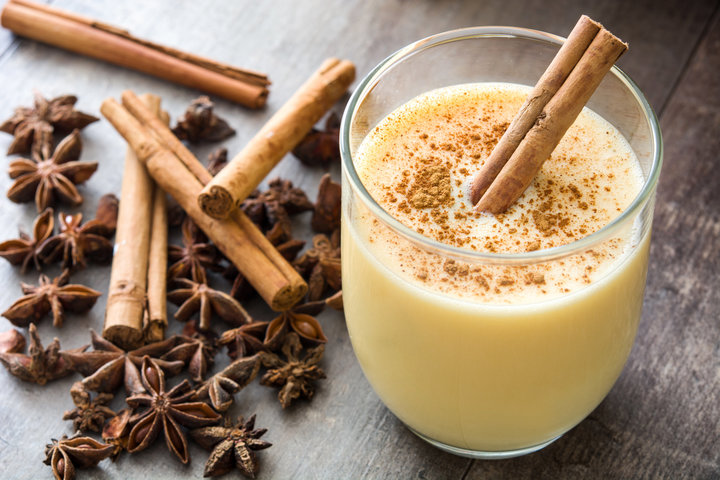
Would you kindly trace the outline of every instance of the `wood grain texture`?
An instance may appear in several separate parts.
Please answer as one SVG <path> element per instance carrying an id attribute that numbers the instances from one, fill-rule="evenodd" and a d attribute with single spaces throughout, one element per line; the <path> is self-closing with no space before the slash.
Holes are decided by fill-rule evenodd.
<path id="1" fill-rule="evenodd" d="M 261 478 L 695 478 L 718 478 L 719 359 L 718 251 L 720 247 L 720 178 L 712 168 L 719 150 L 720 105 L 717 19 L 685 72 L 685 66 L 719 2 L 662 2 L 497 0 L 480 2 L 375 0 L 367 1 L 240 2 L 183 0 L 159 2 L 96 0 L 55 0 L 52 4 L 130 29 L 136 35 L 230 63 L 267 72 L 273 82 L 267 109 L 255 113 L 225 101 L 217 101 L 217 110 L 239 133 L 224 144 L 233 156 L 327 56 L 353 59 L 360 77 L 391 52 L 424 36 L 462 26 L 500 24 L 522 26 L 566 34 L 582 12 L 598 19 L 632 47 L 620 64 L 639 84 L 656 108 L 664 107 L 663 126 L 666 139 L 666 164 L 660 187 L 644 318 L 628 367 L 606 401 L 584 422 L 548 449 L 528 457 L 500 462 L 476 462 L 441 452 L 419 440 L 385 409 L 367 384 L 354 357 L 341 314 L 326 312 L 319 318 L 331 340 L 322 364 L 328 375 L 312 402 L 281 411 L 273 390 L 254 384 L 239 395 L 231 414 L 258 413 L 257 426 L 270 429 L 264 438 L 275 445 L 261 453 Z M 0 119 L 9 116 L 16 105 L 31 103 L 33 87 L 50 96 L 71 92 L 80 94 L 79 109 L 96 114 L 102 100 L 127 88 L 159 94 L 174 119 L 199 92 L 23 39 L 2 55 L 14 38 L 0 30 Z M 73 407 L 68 391 L 74 376 L 42 387 L 23 383 L 0 371 L 0 478 L 49 478 L 49 468 L 42 464 L 44 443 L 72 430 L 70 424 L 61 420 L 62 412 Z M 79 210 L 91 215 L 101 194 L 120 191 L 124 142 L 104 120 L 83 130 L 83 159 L 100 161 L 98 173 L 81 189 L 86 201 Z M 81 473 L 80 478 L 200 478 L 207 453 L 191 444 L 192 465 L 184 467 L 171 457 L 161 439 L 148 451 Z M 63 330 L 54 330 L 47 320 L 38 325 L 43 341 L 58 336 L 66 349 L 89 342 L 87 328 L 102 329 L 104 296 L 87 315 L 69 317 Z M 14 238 L 18 224 L 29 231 L 35 206 L 14 204 L 3 197 L 0 201 L 0 239 Z M 314 196 L 322 171 L 304 168 L 288 156 L 271 174 L 290 178 Z M 4 309 L 20 295 L 18 280 L 36 282 L 35 272 L 22 276 L 5 262 L 0 262 L 0 309 Z M 72 278 L 107 293 L 109 268 L 91 267 Z M 248 307 L 258 319 L 271 319 L 271 313 L 257 303 Z M 297 230 L 309 237 L 308 218 L 303 216 Z M 203 159 L 215 146 L 202 146 L 193 150 Z M 0 151 L 6 150 L 11 137 L 0 135 Z M 11 180 L 0 174 L 0 190 L 6 191 Z M 170 333 L 179 331 L 182 325 L 170 319 Z M 118 397 L 112 407 L 120 409 L 124 402 Z M 0 318 L 0 331 L 11 325 Z M 337 181 L 339 169 L 330 170 Z"/>

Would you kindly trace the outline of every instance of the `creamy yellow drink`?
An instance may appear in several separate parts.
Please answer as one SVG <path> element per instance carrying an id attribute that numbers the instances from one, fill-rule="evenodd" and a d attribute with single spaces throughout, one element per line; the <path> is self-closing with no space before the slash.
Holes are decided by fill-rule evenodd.
<path id="1" fill-rule="evenodd" d="M 485 452 L 518 450 L 545 443 L 571 428 L 591 412 L 610 390 L 629 355 L 640 317 L 647 264 L 649 231 L 630 224 L 601 242 L 559 259 L 517 261 L 472 255 L 478 251 L 496 255 L 547 251 L 579 241 L 604 227 L 623 212 L 640 192 L 645 178 L 631 147 L 612 125 L 586 107 L 525 193 L 506 213 L 496 216 L 475 214 L 467 194 L 470 181 L 524 101 L 529 89 L 519 85 L 486 83 L 448 87 L 423 94 L 395 110 L 371 130 L 354 153 L 353 162 L 361 182 L 377 203 L 406 227 L 438 243 L 468 251 L 452 254 L 418 243 L 381 221 L 360 201 L 343 210 L 342 250 L 345 311 L 352 344 L 366 377 L 385 404 L 409 427 L 429 439 L 460 449 Z"/>

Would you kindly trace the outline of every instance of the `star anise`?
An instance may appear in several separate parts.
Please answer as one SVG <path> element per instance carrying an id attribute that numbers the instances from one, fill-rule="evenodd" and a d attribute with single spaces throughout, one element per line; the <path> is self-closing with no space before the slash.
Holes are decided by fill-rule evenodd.
<path id="1" fill-rule="evenodd" d="M 114 233 L 116 229 L 118 213 L 119 213 L 119 200 L 117 196 L 111 193 L 103 195 L 99 200 L 96 211 L 95 220 L 99 221 L 107 227 L 110 234 Z"/>
<path id="2" fill-rule="evenodd" d="M 0 353 L 18 353 L 24 351 L 26 344 L 25 338 L 17 329 L 10 329 L 10 330 L 0 333 Z"/>
<path id="3" fill-rule="evenodd" d="M 225 293 L 211 288 L 207 284 L 203 274 L 198 282 L 182 278 L 175 280 L 180 288 L 167 293 L 168 300 L 175 304 L 180 306 L 173 317 L 180 321 L 187 321 L 196 312 L 200 312 L 199 328 L 204 331 L 210 329 L 210 323 L 213 312 L 222 319 L 232 325 L 241 325 L 252 320 L 249 315 L 236 299 Z"/>
<path id="4" fill-rule="evenodd" d="M 127 440 L 130 429 L 130 420 L 132 413 L 132 409 L 126 408 L 120 411 L 106 422 L 102 430 L 102 435 L 103 441 L 113 446 L 113 461 L 127 446 Z"/>
<path id="5" fill-rule="evenodd" d="M 217 175 L 225 166 L 228 162 L 228 152 L 227 148 L 219 148 L 214 151 L 208 156 L 207 169 L 213 176 Z"/>
<path id="6" fill-rule="evenodd" d="M 296 268 L 308 281 L 308 301 L 315 301 L 320 300 L 328 287 L 334 292 L 342 288 L 339 231 L 336 230 L 330 237 L 324 234 L 318 234 L 313 237 L 313 247 L 303 254 L 294 264 Z"/>
<path id="7" fill-rule="evenodd" d="M 311 225 L 314 231 L 321 233 L 331 234 L 336 230 L 340 228 L 341 208 L 341 188 L 340 184 L 333 182 L 329 174 L 325 174 L 322 178 L 319 186 L 317 199 L 311 221 Z"/>
<path id="8" fill-rule="evenodd" d="M 242 416 L 238 417 L 237 425 L 233 426 L 230 419 L 226 418 L 223 426 L 205 427 L 191 431 L 191 436 L 199 445 L 208 450 L 213 449 L 206 463 L 204 473 L 204 477 L 218 476 L 231 471 L 235 465 L 243 475 L 250 478 L 254 478 L 258 471 L 259 467 L 254 451 L 268 448 L 273 444 L 259 439 L 267 432 L 267 429 L 254 429 L 256 415 L 253 415 L 245 422 Z"/>
<path id="9" fill-rule="evenodd" d="M 292 332 L 286 335 L 282 351 L 285 356 L 286 360 L 273 353 L 264 352 L 260 354 L 262 363 L 268 370 L 260 381 L 261 385 L 280 387 L 278 398 L 283 408 L 289 407 L 296 398 L 304 398 L 311 399 L 314 394 L 315 389 L 311 381 L 326 378 L 325 374 L 317 365 L 321 359 L 324 352 L 323 344 L 308 350 L 301 361 L 298 355 L 302 349 L 299 337 L 296 333 Z"/>
<path id="10" fill-rule="evenodd" d="M 33 234 L 32 238 L 21 230 L 19 233 L 19 238 L 10 240 L 0 243 L 0 257 L 2 257 L 14 265 L 21 265 L 21 273 L 25 273 L 29 264 L 32 262 L 37 270 L 40 270 L 40 260 L 39 253 L 41 244 L 52 235 L 54 230 L 54 218 L 52 209 L 45 209 L 35 220 L 33 224 Z"/>
<path id="11" fill-rule="evenodd" d="M 169 449 L 185 464 L 189 463 L 190 459 L 185 435 L 180 426 L 194 428 L 216 424 L 222 418 L 205 402 L 189 402 L 197 396 L 187 380 L 186 380 L 166 392 L 164 374 L 161 368 L 147 356 L 143 360 L 141 371 L 141 379 L 146 391 L 127 398 L 128 405 L 135 409 L 145 407 L 145 409 L 132 417 L 130 421 L 132 428 L 128 437 L 127 449 L 131 454 L 145 449 L 155 440 L 162 429 Z"/>
<path id="12" fill-rule="evenodd" d="M 252 355 L 254 356 L 241 358 L 234 361 L 220 372 L 212 376 L 197 389 L 198 398 L 205 399 L 209 398 L 213 407 L 217 410 L 223 412 L 229 408 L 234 400 L 234 394 L 246 386 L 256 377 L 260 367 L 260 363 L 258 355 Z"/>
<path id="13" fill-rule="evenodd" d="M 63 435 L 60 440 L 52 439 L 52 444 L 46 445 L 45 453 L 46 457 L 44 463 L 51 466 L 54 476 L 58 480 L 71 480 L 75 478 L 75 469 L 89 468 L 95 466 L 104 459 L 108 458 L 112 455 L 114 447 L 110 445 L 99 442 L 87 436 L 75 436 L 68 439 L 66 435 Z"/>
<path id="14" fill-rule="evenodd" d="M 282 346 L 288 332 L 295 332 L 304 344 L 314 346 L 326 343 L 327 339 L 323 332 L 321 325 L 314 316 L 322 312 L 325 307 L 325 302 L 321 301 L 317 301 L 298 305 L 289 310 L 283 312 L 269 323 L 264 340 L 263 345 L 269 350 L 275 351 Z"/>
<path id="15" fill-rule="evenodd" d="M 217 349 L 214 344 L 217 336 L 211 329 L 205 332 L 198 331 L 197 322 L 194 320 L 185 324 L 183 330 L 183 334 L 179 339 L 179 344 L 161 357 L 162 360 L 170 361 L 177 360 L 181 361 L 187 364 L 188 368 L 188 372 L 193 380 L 197 382 L 202 381 L 209 366 L 213 364 Z"/>
<path id="16" fill-rule="evenodd" d="M 262 321 L 255 321 L 223 332 L 217 342 L 218 345 L 227 347 L 228 351 L 228 356 L 232 359 L 242 358 L 249 355 L 265 350 L 263 342 L 269 323 Z"/>
<path id="17" fill-rule="evenodd" d="M 89 393 L 79 399 L 77 395 L 73 397 L 77 408 L 66 411 L 63 416 L 63 420 L 72 420 L 74 429 L 82 431 L 90 431 L 101 432 L 106 419 L 114 417 L 117 414 L 106 405 L 113 399 L 113 395 L 108 393 L 100 393 L 92 400 Z"/>
<path id="18" fill-rule="evenodd" d="M 88 311 L 95 303 L 101 293 L 88 287 L 78 284 L 67 284 L 69 273 L 66 269 L 62 274 L 51 282 L 45 274 L 40 275 L 38 286 L 21 283 L 22 290 L 25 295 L 10 306 L 2 315 L 10 320 L 15 326 L 24 327 L 31 322 L 37 322 L 51 312 L 53 317 L 53 326 L 59 328 L 63 326 L 65 312 L 82 313 Z"/>
<path id="19" fill-rule="evenodd" d="M 182 224 L 182 240 L 183 246 L 172 245 L 168 247 L 168 259 L 171 264 L 168 271 L 168 278 L 172 280 L 180 278 L 189 278 L 197 282 L 204 278 L 206 268 L 215 271 L 219 271 L 218 262 L 220 258 L 216 249 L 190 218 L 186 217 Z"/>
<path id="20" fill-rule="evenodd" d="M 14 135 L 15 137 L 8 150 L 7 155 L 28 153 L 35 142 L 42 150 L 43 142 L 52 138 L 50 134 L 56 129 L 60 131 L 70 131 L 83 128 L 89 124 L 99 120 L 98 118 L 81 112 L 74 109 L 77 98 L 71 95 L 60 96 L 49 101 L 36 92 L 34 108 L 24 107 L 16 108 L 12 117 L 0 125 L 0 131 Z"/>
<path id="21" fill-rule="evenodd" d="M 213 102 L 206 96 L 202 96 L 194 99 L 181 118 L 178 120 L 178 124 L 173 129 L 173 133 L 181 140 L 186 140 L 192 143 L 202 142 L 200 141 L 215 142 L 220 141 L 229 137 L 235 134 L 235 130 L 229 126 L 226 121 L 214 114 L 213 110 L 214 106 Z"/>
<path id="22" fill-rule="evenodd" d="M 343 299 L 342 290 L 339 291 L 327 298 L 325 300 L 326 305 L 337 311 L 344 311 L 344 304 Z"/>
<path id="23" fill-rule="evenodd" d="M 112 259 L 113 243 L 107 238 L 113 234 L 108 225 L 97 219 L 91 220 L 83 224 L 81 213 L 73 215 L 60 213 L 58 217 L 60 226 L 60 232 L 46 240 L 41 246 L 40 254 L 44 261 L 51 263 L 62 256 L 62 268 L 70 268 L 85 267 L 88 260 L 97 263 L 106 264 Z"/>
<path id="24" fill-rule="evenodd" d="M 127 352 L 102 337 L 91 329 L 91 339 L 94 350 L 89 352 L 64 354 L 64 357 L 74 370 L 86 376 L 81 382 L 82 388 L 89 391 L 113 393 L 124 383 L 126 392 L 130 395 L 143 391 L 138 369 L 144 356 L 153 357 L 155 362 L 170 375 L 176 375 L 183 369 L 184 365 L 183 361 L 175 360 L 163 360 L 158 358 L 169 351 L 177 345 L 179 340 L 176 336 L 135 349 Z"/>
<path id="25" fill-rule="evenodd" d="M 7 193 L 8 198 L 14 202 L 19 203 L 29 202 L 34 199 L 38 213 L 53 205 L 57 200 L 73 205 L 82 204 L 83 198 L 75 186 L 88 180 L 96 170 L 98 166 L 97 162 L 86 162 L 78 161 L 82 146 L 78 129 L 74 130 L 71 134 L 63 139 L 58 145 L 51 156 L 49 147 L 39 151 L 33 150 L 32 160 L 23 158 L 12 161 L 9 167 L 9 176 L 16 181 L 11 186 Z"/>
<path id="26" fill-rule="evenodd" d="M 55 380 L 69 375 L 73 370 L 72 365 L 65 359 L 65 355 L 83 352 L 87 346 L 67 351 L 61 351 L 59 341 L 56 337 L 47 348 L 43 347 L 35 326 L 32 322 L 29 327 L 30 346 L 27 355 L 19 353 L 0 353 L 0 362 L 7 368 L 10 373 L 24 381 L 31 382 L 43 385 L 49 381 Z"/>
<path id="27" fill-rule="evenodd" d="M 291 181 L 277 178 L 269 182 L 269 189 L 263 192 L 256 191 L 251 194 L 249 198 L 244 201 L 241 207 L 251 220 L 259 226 L 274 245 L 278 245 L 291 239 L 291 225 L 290 216 L 314 209 L 314 207 L 302 189 L 293 186 Z"/>
<path id="28" fill-rule="evenodd" d="M 320 130 L 313 128 L 292 152 L 294 156 L 304 164 L 308 166 L 321 166 L 326 169 L 332 164 L 338 163 L 340 159 L 339 138 L 340 119 L 334 111 L 327 118 L 324 126 L 324 130 Z"/>

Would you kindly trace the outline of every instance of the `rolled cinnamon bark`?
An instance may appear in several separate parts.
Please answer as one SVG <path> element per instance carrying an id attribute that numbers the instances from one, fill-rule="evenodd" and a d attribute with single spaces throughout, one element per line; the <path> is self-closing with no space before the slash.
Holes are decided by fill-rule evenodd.
<path id="1" fill-rule="evenodd" d="M 279 267 L 256 234 L 263 235 L 253 224 L 242 225 L 233 219 L 219 220 L 212 219 L 202 212 L 197 204 L 196 198 L 202 188 L 202 183 L 171 150 L 159 141 L 154 134 L 125 108 L 111 98 L 104 101 L 101 108 L 103 114 L 126 140 L 136 153 L 139 159 L 145 163 L 150 174 L 163 189 L 173 197 L 201 229 L 250 282 L 270 307 L 276 310 L 287 310 L 300 300 L 307 290 L 307 285 L 296 272 L 290 272 Z M 276 255 L 280 256 L 273 246 L 269 245 Z M 270 244 L 263 236 L 264 242 Z"/>
<path id="2" fill-rule="evenodd" d="M 129 349 L 138 348 L 143 342 L 143 318 L 146 302 L 147 273 L 154 186 L 145 166 L 136 156 L 132 149 L 128 148 L 126 155 L 116 231 L 114 251 L 103 332 L 104 337 L 122 348 Z M 145 96 L 143 100 L 151 111 L 159 112 L 160 99 L 155 96 Z"/>
<path id="3" fill-rule="evenodd" d="M 276 164 L 303 139 L 313 126 L 342 96 L 347 90 L 355 77 L 355 67 L 350 61 L 329 58 L 270 119 L 240 153 L 239 153 L 204 187 L 197 200 L 203 212 L 214 218 L 226 219 L 259 184 Z"/>

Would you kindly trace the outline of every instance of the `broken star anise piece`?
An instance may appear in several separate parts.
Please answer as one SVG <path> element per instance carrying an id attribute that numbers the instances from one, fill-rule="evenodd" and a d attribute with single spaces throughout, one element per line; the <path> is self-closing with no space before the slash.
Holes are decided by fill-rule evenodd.
<path id="1" fill-rule="evenodd" d="M 325 174 L 322 178 L 319 186 L 317 199 L 311 221 L 311 225 L 314 231 L 321 233 L 330 234 L 334 231 L 340 228 L 341 206 L 341 185 L 331 180 L 330 174 Z"/>
<path id="2" fill-rule="evenodd" d="M 287 408 L 296 398 L 304 398 L 311 399 L 314 394 L 315 388 L 311 381 L 326 378 L 325 374 L 317 365 L 321 359 L 324 352 L 323 344 L 308 350 L 302 360 L 298 356 L 302 348 L 298 335 L 294 331 L 286 335 L 282 351 L 285 356 L 286 360 L 273 353 L 264 352 L 260 354 L 262 363 L 268 370 L 260 381 L 261 385 L 276 387 L 280 387 L 278 398 L 283 408 Z"/>
<path id="3" fill-rule="evenodd" d="M 99 120 L 97 117 L 75 110 L 74 105 L 77 101 L 77 97 L 70 95 L 59 96 L 51 100 L 45 99 L 41 94 L 35 93 L 35 104 L 33 108 L 25 107 L 16 108 L 12 117 L 0 125 L 0 131 L 14 135 L 15 137 L 8 150 L 7 155 L 28 153 L 34 145 L 38 150 L 50 147 L 42 142 L 51 141 L 53 131 L 56 130 L 65 132 L 83 128 L 89 124 Z"/>
<path id="4" fill-rule="evenodd" d="M 232 404 L 234 400 L 234 394 L 246 386 L 256 377 L 259 370 L 260 364 L 258 354 L 251 357 L 246 357 L 238 359 L 234 361 L 220 372 L 212 376 L 197 389 L 198 398 L 204 399 L 209 398 L 213 407 L 217 410 L 223 412 L 227 410 Z"/>
<path id="5" fill-rule="evenodd" d="M 26 344 L 25 338 L 17 329 L 10 329 L 10 330 L 0 333 L 0 353 L 18 353 L 24 351 Z"/>
<path id="6" fill-rule="evenodd" d="M 146 449 L 157 437 L 162 429 L 168 448 L 185 464 L 189 463 L 190 457 L 186 439 L 180 425 L 190 428 L 208 426 L 216 423 L 222 418 L 206 402 L 190 402 L 197 396 L 188 381 L 184 381 L 168 391 L 165 390 L 165 380 L 163 370 L 147 356 L 143 360 L 141 370 L 141 379 L 146 391 L 127 398 L 128 405 L 135 409 L 146 408 L 129 419 L 132 427 L 128 437 L 127 450 L 132 453 Z"/>
<path id="7" fill-rule="evenodd" d="M 113 234 L 108 225 L 97 219 L 91 220 L 83 224 L 81 213 L 73 215 L 60 213 L 58 217 L 60 226 L 60 232 L 46 240 L 41 246 L 40 255 L 45 262 L 50 263 L 62 257 L 62 268 L 72 268 L 85 267 L 88 260 L 102 264 L 107 263 L 112 259 L 113 243 L 107 238 Z"/>
<path id="8" fill-rule="evenodd" d="M 228 162 L 228 150 L 223 147 L 218 149 L 214 151 L 208 156 L 207 169 L 213 176 L 217 175 L 225 166 Z"/>
<path id="9" fill-rule="evenodd" d="M 324 126 L 324 130 L 312 129 L 292 152 L 294 156 L 304 164 L 308 166 L 321 166 L 326 169 L 333 163 L 338 163 L 340 159 L 339 138 L 340 119 L 335 112 L 331 112 L 326 121 Z"/>
<path id="10" fill-rule="evenodd" d="M 205 270 L 208 269 L 216 271 L 220 270 L 218 263 L 220 257 L 216 249 L 190 218 L 186 217 L 182 223 L 182 246 L 170 245 L 168 249 L 168 258 L 170 265 L 168 272 L 168 279 L 173 280 L 180 278 L 189 278 L 196 282 L 205 277 Z"/>
<path id="11" fill-rule="evenodd" d="M 45 453 L 46 457 L 44 463 L 51 466 L 54 476 L 58 480 L 71 480 L 75 478 L 75 469 L 89 468 L 95 466 L 104 459 L 109 458 L 112 454 L 114 449 L 113 445 L 104 444 L 86 436 L 75 436 L 68 439 L 66 435 L 63 435 L 60 440 L 52 439 L 52 444 L 46 445 Z"/>
<path id="12" fill-rule="evenodd" d="M 325 303 L 320 301 L 297 305 L 290 310 L 283 312 L 269 323 L 266 332 L 263 344 L 267 350 L 276 351 L 282 346 L 288 332 L 295 332 L 304 344 L 314 346 L 326 343 L 327 339 L 320 324 L 314 316 L 322 312 L 325 307 Z"/>
<path id="13" fill-rule="evenodd" d="M 194 441 L 204 448 L 212 451 L 206 463 L 204 473 L 204 477 L 218 476 L 228 472 L 236 466 L 245 477 L 254 478 L 258 471 L 259 467 L 254 451 L 268 448 L 273 444 L 259 439 L 266 433 L 267 429 L 254 429 L 256 415 L 252 415 L 246 422 L 241 415 L 234 427 L 229 417 L 225 419 L 224 426 L 206 427 L 190 431 Z"/>
<path id="14" fill-rule="evenodd" d="M 99 393 L 95 399 L 91 399 L 89 393 L 86 397 L 74 399 L 77 408 L 64 412 L 63 420 L 72 420 L 74 429 L 82 431 L 90 431 L 101 432 L 106 419 L 114 417 L 117 414 L 106 405 L 113 399 L 113 395 L 108 393 Z"/>
<path id="15" fill-rule="evenodd" d="M 91 329 L 91 339 L 94 350 L 89 352 L 64 354 L 64 358 L 71 364 L 73 369 L 86 377 L 81 382 L 81 388 L 90 391 L 113 393 L 124 383 L 126 391 L 129 395 L 143 391 L 138 368 L 141 364 L 144 356 L 153 357 L 156 363 L 166 372 L 170 375 L 175 375 L 181 372 L 184 366 L 183 361 L 176 360 L 170 361 L 157 358 L 168 352 L 178 344 L 178 337 L 174 336 L 127 352 L 102 337 Z"/>
<path id="16" fill-rule="evenodd" d="M 62 140 L 51 156 L 49 148 L 44 148 L 40 151 L 33 150 L 33 160 L 24 158 L 13 160 L 9 166 L 9 176 L 16 181 L 11 186 L 7 193 L 8 198 L 18 204 L 35 200 L 38 213 L 55 204 L 57 200 L 72 205 L 82 204 L 83 198 L 76 186 L 85 182 L 91 177 L 98 167 L 97 162 L 86 162 L 78 161 L 82 147 L 78 129 L 74 130 L 71 134 Z"/>
<path id="17" fill-rule="evenodd" d="M 43 347 L 35 326 L 32 322 L 29 327 L 30 346 L 27 355 L 19 353 L 0 353 L 0 361 L 8 370 L 11 374 L 25 381 L 43 385 L 50 381 L 64 377 L 72 373 L 73 368 L 65 358 L 64 354 L 83 352 L 88 346 L 64 352 L 60 350 L 60 342 L 56 337 L 47 348 Z"/>
<path id="18" fill-rule="evenodd" d="M 62 274 L 51 282 L 45 274 L 40 275 L 38 286 L 21 283 L 22 290 L 25 295 L 19 299 L 5 311 L 1 314 L 10 320 L 15 326 L 25 327 L 31 322 L 37 322 L 51 312 L 53 317 L 53 326 L 59 328 L 63 326 L 65 312 L 82 313 L 88 311 L 95 303 L 101 293 L 88 287 L 78 284 L 67 284 L 69 273 L 66 269 Z"/>
<path id="19" fill-rule="evenodd" d="M 188 372 L 193 380 L 197 382 L 201 382 L 206 374 L 208 367 L 214 363 L 214 358 L 217 352 L 215 344 L 217 336 L 211 329 L 205 332 L 198 331 L 197 322 L 194 320 L 185 324 L 183 328 L 183 333 L 178 339 L 178 345 L 174 347 L 167 353 L 161 356 L 162 360 L 170 361 L 177 360 L 182 361 L 187 364 Z"/>
<path id="20" fill-rule="evenodd" d="M 103 441 L 113 446 L 114 450 L 112 456 L 114 461 L 117 456 L 127 447 L 127 439 L 130 429 L 130 420 L 132 413 L 132 409 L 128 408 L 124 408 L 106 422 L 102 430 L 102 435 Z"/>
<path id="21" fill-rule="evenodd" d="M 213 110 L 214 106 L 213 102 L 206 96 L 201 96 L 192 101 L 184 114 L 179 118 L 178 123 L 172 130 L 175 135 L 181 140 L 186 140 L 192 143 L 202 142 L 200 141 L 215 142 L 220 141 L 229 137 L 235 134 L 235 130 L 229 126 L 226 121 L 214 114 Z"/>
<path id="22" fill-rule="evenodd" d="M 27 234 L 22 231 L 19 232 L 19 238 L 10 240 L 0 243 L 0 257 L 2 257 L 14 265 L 21 265 L 21 273 L 25 273 L 31 262 L 37 270 L 40 270 L 40 247 L 54 232 L 54 215 L 52 209 L 47 209 L 35 219 L 33 226 L 33 234 L 32 238 Z"/>
<path id="23" fill-rule="evenodd" d="M 99 200 L 96 212 L 95 219 L 106 226 L 110 235 L 114 233 L 116 229 L 119 210 L 119 200 L 117 196 L 111 193 L 102 196 Z"/>
<path id="24" fill-rule="evenodd" d="M 218 345 L 227 347 L 228 351 L 228 356 L 232 359 L 242 358 L 249 355 L 262 351 L 266 349 L 263 342 L 269 323 L 262 321 L 254 321 L 239 327 L 224 331 L 217 342 Z"/>
<path id="25" fill-rule="evenodd" d="M 210 329 L 210 323 L 213 312 L 227 323 L 237 326 L 250 322 L 251 318 L 238 301 L 226 293 L 213 289 L 207 285 L 206 279 L 203 274 L 198 282 L 182 278 L 175 280 L 180 288 L 167 293 L 168 300 L 180 307 L 173 316 L 180 321 L 188 321 L 193 314 L 199 311 L 200 315 L 199 329 L 205 331 Z"/>
<path id="26" fill-rule="evenodd" d="M 336 230 L 330 237 L 324 234 L 318 234 L 313 237 L 313 247 L 306 252 L 298 259 L 293 264 L 302 276 L 308 280 L 308 300 L 312 302 L 321 299 L 328 287 L 334 292 L 342 288 L 339 231 Z"/>

